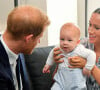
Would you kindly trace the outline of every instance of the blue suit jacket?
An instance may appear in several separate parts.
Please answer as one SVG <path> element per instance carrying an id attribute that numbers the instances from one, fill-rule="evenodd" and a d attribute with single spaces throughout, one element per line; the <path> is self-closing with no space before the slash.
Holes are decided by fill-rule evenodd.
<path id="1" fill-rule="evenodd" d="M 0 90 L 15 90 L 14 82 L 13 79 L 11 70 L 9 61 L 8 56 L 0 40 Z M 23 54 L 20 54 L 21 59 L 20 60 L 21 65 L 20 63 L 21 67 L 20 65 L 21 68 L 21 74 L 23 90 L 31 90 L 30 85 L 29 79 L 27 73 L 25 64 Z"/>

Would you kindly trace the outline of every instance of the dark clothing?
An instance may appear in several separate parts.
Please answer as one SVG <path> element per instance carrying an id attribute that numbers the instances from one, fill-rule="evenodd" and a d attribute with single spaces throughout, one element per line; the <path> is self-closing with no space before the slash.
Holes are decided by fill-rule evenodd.
<path id="1" fill-rule="evenodd" d="M 98 84 L 95 79 L 94 79 L 92 75 L 89 77 L 88 76 L 86 82 L 87 80 L 87 90 L 100 90 L 100 85 L 98 85 Z M 88 42 L 90 41 L 86 38 L 84 39 L 82 39 L 81 42 L 85 47 L 90 49 L 94 51 L 94 45 Z M 98 58 L 98 63 L 97 61 L 96 65 L 100 70 L 100 58 Z"/>
<path id="2" fill-rule="evenodd" d="M 11 69 L 8 56 L 0 40 L 0 90 L 15 90 L 15 88 L 13 78 Z M 24 59 L 22 55 L 24 54 L 21 54 L 20 57 L 21 57 L 20 62 L 21 74 L 22 82 L 23 90 L 30 90 L 30 86 L 28 76 L 26 70 Z"/>

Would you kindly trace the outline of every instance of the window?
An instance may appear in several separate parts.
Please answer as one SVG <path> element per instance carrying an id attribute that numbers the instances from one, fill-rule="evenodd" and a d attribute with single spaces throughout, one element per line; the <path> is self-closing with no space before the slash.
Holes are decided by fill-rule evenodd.
<path id="1" fill-rule="evenodd" d="M 51 23 L 49 27 L 48 28 L 48 45 L 50 46 L 51 45 L 55 45 L 59 43 L 59 32 L 62 25 L 67 22 L 72 22 L 76 24 L 77 24 L 77 0 L 47 0 L 47 13 L 50 19 Z"/>

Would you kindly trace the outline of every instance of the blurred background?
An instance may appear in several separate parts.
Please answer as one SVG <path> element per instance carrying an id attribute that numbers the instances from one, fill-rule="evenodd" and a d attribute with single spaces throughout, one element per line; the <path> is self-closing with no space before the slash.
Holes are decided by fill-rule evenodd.
<path id="1" fill-rule="evenodd" d="M 10 11 L 14 8 L 21 5 L 30 5 L 35 6 L 39 8 L 43 11 L 48 15 L 51 22 L 51 23 L 44 34 L 44 35 L 41 39 L 41 41 L 39 45 L 36 47 L 40 47 L 49 46 L 55 45 L 59 43 L 59 32 L 62 25 L 67 22 L 72 22 L 76 24 L 80 27 L 81 31 L 81 39 L 82 37 L 86 37 L 88 36 L 87 31 L 87 30 L 89 19 L 91 15 L 91 14 L 94 10 L 95 9 L 99 7 L 100 7 L 100 0 L 0 0 L 0 32 L 1 34 L 5 31 L 6 27 L 6 23 L 7 17 Z"/>

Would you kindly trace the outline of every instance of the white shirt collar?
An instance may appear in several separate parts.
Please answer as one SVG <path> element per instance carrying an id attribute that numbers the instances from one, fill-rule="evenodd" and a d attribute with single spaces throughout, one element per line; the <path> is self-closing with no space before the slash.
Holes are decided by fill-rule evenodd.
<path id="1" fill-rule="evenodd" d="M 18 57 L 18 55 L 11 51 L 6 44 L 3 39 L 3 36 L 1 36 L 1 41 L 8 55 L 9 60 L 10 64 L 14 63 L 14 61 L 15 63 Z"/>

